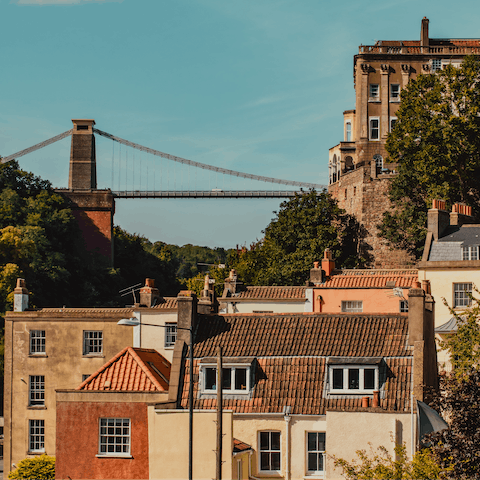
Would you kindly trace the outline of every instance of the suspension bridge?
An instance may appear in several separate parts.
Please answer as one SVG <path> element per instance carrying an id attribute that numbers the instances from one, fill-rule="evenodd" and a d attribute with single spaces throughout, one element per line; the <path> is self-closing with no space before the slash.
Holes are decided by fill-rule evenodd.
<path id="1" fill-rule="evenodd" d="M 70 136 L 78 134 L 88 134 L 110 140 L 112 144 L 111 158 L 101 158 L 110 163 L 111 174 L 108 182 L 104 177 L 103 182 L 116 198 L 278 198 L 291 198 L 297 193 L 313 188 L 320 191 L 327 187 L 320 184 L 281 179 L 232 170 L 176 156 L 129 141 L 93 127 L 95 121 L 90 125 L 80 125 L 81 121 L 74 121 L 74 128 L 13 154 L 0 159 L 1 163 L 5 163 L 41 149 Z M 241 188 L 240 181 L 257 182 L 260 188 Z M 79 161 L 93 163 L 96 171 L 95 141 L 90 158 Z M 273 186 L 294 187 L 289 189 L 265 188 L 266 183 Z M 95 185 L 91 184 L 89 189 L 97 189 L 95 172 Z M 70 177 L 72 177 L 72 156 L 70 162 Z M 72 138 L 72 154 L 75 147 Z M 70 183 L 69 188 L 75 187 Z M 202 172 L 208 174 L 202 176 Z"/>

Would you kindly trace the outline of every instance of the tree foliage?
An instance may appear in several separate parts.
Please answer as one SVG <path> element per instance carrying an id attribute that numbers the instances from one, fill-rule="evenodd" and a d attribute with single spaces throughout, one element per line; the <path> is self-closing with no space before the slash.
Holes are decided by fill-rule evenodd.
<path id="1" fill-rule="evenodd" d="M 32 480 L 51 480 L 55 479 L 55 457 L 44 454 L 33 458 L 27 458 L 20 461 L 16 469 L 7 474 L 9 479 L 19 480 L 23 479 Z"/>
<path id="2" fill-rule="evenodd" d="M 396 443 L 394 447 L 394 458 L 388 451 L 386 447 L 380 445 L 375 452 L 371 445 L 369 454 L 366 450 L 359 450 L 356 452 L 358 459 L 350 462 L 342 458 L 333 457 L 335 467 L 340 468 L 344 477 L 348 480 L 433 480 L 441 478 L 442 469 L 437 463 L 430 450 L 426 449 L 416 452 L 412 460 L 408 460 L 405 444 L 400 444 Z"/>
<path id="3" fill-rule="evenodd" d="M 326 191 L 319 193 L 312 189 L 310 192 L 296 195 L 291 199 L 282 203 L 279 211 L 264 231 L 264 238 L 248 249 L 244 248 L 241 253 L 231 252 L 227 260 L 228 266 L 236 269 L 240 279 L 251 285 L 299 285 L 307 280 L 314 261 L 322 260 L 325 248 L 330 248 L 339 266 L 351 267 L 361 265 L 365 259 L 364 252 L 359 252 L 359 243 L 364 234 L 356 221 L 341 209 Z"/>
<path id="4" fill-rule="evenodd" d="M 419 258 L 426 234 L 426 213 L 434 198 L 445 200 L 449 206 L 456 202 L 462 202 L 472 206 L 475 214 L 480 214 L 480 184 L 478 180 L 480 173 L 480 61 L 474 56 L 467 56 L 459 68 L 449 65 L 433 74 L 420 75 L 409 82 L 401 94 L 401 103 L 397 114 L 398 120 L 385 145 L 389 155 L 388 161 L 398 163 L 398 176 L 393 180 L 390 192 L 390 198 L 394 207 L 392 211 L 386 213 L 380 228 L 380 234 L 392 244 L 408 250 Z"/>

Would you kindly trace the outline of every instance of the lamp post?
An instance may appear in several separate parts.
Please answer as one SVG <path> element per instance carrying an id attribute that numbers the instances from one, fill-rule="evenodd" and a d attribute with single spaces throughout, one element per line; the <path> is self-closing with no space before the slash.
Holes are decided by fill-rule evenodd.
<path id="1" fill-rule="evenodd" d="M 189 421 L 189 477 L 188 475 L 189 480 L 193 480 L 193 350 L 194 338 L 193 325 L 187 328 L 176 326 L 177 330 L 186 330 L 190 332 L 189 353 L 190 370 L 189 379 Z M 159 325 L 146 323 L 142 323 L 135 316 L 128 319 L 122 319 L 117 322 L 118 325 L 137 326 L 149 326 L 167 328 L 167 325 Z"/>

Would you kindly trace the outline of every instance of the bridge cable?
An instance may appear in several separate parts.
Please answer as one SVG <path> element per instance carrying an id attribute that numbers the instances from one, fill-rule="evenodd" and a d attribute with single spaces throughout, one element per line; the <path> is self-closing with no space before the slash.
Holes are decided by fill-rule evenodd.
<path id="1" fill-rule="evenodd" d="M 73 129 L 71 129 L 47 140 L 32 146 L 16 153 L 0 159 L 0 163 L 6 163 L 13 160 L 32 152 L 49 145 L 69 136 L 73 133 Z"/>
<path id="2" fill-rule="evenodd" d="M 165 158 L 181 164 L 185 164 L 191 166 L 225 174 L 260 181 L 308 188 L 325 189 L 324 185 L 279 179 L 275 178 L 255 175 L 214 166 L 190 160 L 175 156 L 146 147 L 115 136 L 97 129 L 93 127 L 93 132 L 104 137 L 117 141 L 117 142 L 136 149 L 147 152 L 153 155 Z"/>

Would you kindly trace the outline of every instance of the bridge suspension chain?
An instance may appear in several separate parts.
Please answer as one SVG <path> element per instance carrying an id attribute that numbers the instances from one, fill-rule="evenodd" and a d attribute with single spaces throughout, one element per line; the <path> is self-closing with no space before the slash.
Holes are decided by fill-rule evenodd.
<path id="1" fill-rule="evenodd" d="M 73 133 L 73 129 L 70 130 L 37 144 L 28 148 L 6 157 L 1 158 L 0 161 L 3 164 L 32 152 L 42 148 L 58 141 L 69 136 Z"/>
<path id="2" fill-rule="evenodd" d="M 142 151 L 183 164 L 189 165 L 194 167 L 243 178 L 272 183 L 308 188 L 323 189 L 324 185 L 279 179 L 275 178 L 255 175 L 236 171 L 210 165 L 190 160 L 175 156 L 146 147 L 140 145 L 123 139 L 97 129 L 93 128 L 94 133 L 115 141 L 119 143 L 136 149 Z"/>

